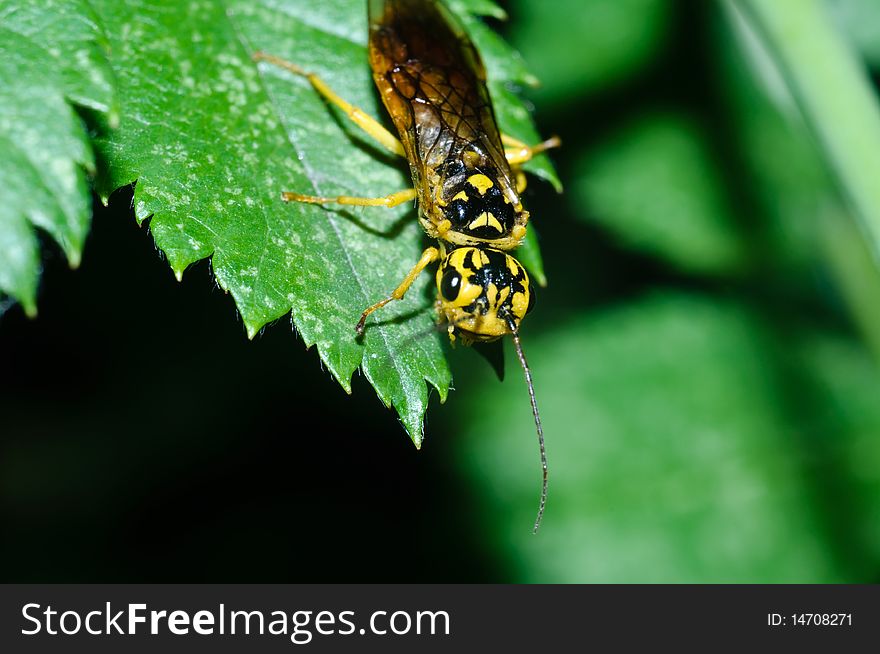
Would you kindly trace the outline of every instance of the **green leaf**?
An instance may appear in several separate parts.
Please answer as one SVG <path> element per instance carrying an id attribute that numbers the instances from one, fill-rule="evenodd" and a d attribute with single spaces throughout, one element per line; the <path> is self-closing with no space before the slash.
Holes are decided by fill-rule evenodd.
<path id="1" fill-rule="evenodd" d="M 530 113 L 519 97 L 518 93 L 509 86 L 490 80 L 488 85 L 494 102 L 498 121 L 503 131 L 525 143 L 536 144 L 542 140 L 533 124 Z M 544 153 L 538 155 L 523 166 L 524 170 L 532 173 L 551 183 L 557 192 L 562 192 L 562 182 L 558 177 L 548 155 Z"/>
<path id="2" fill-rule="evenodd" d="M 839 539 L 840 555 L 853 581 L 874 578 L 880 558 L 880 408 L 877 398 L 880 391 L 880 369 L 863 346 L 849 340 L 823 333 L 810 333 L 798 337 L 791 364 L 803 372 L 802 401 L 797 404 L 801 415 L 802 441 L 812 454 L 807 458 L 808 477 L 815 487 L 822 490 L 825 519 Z"/>
<path id="3" fill-rule="evenodd" d="M 813 140 L 807 132 L 783 80 L 770 55 L 757 35 L 736 11 L 718 12 L 712 40 L 720 87 L 731 110 L 731 139 L 737 146 L 742 165 L 737 166 L 737 177 L 730 181 L 735 188 L 746 189 L 758 214 L 750 220 L 770 247 L 770 256 L 766 257 L 778 271 L 788 273 L 793 280 L 802 282 L 809 276 L 809 268 L 815 265 L 818 249 L 820 215 L 834 202 L 834 192 Z"/>
<path id="4" fill-rule="evenodd" d="M 40 269 L 39 250 L 34 228 L 44 229 L 60 245 L 72 267 L 78 265 L 90 221 L 91 201 L 86 180 L 86 170 L 94 170 L 94 157 L 83 125 L 70 103 L 108 113 L 111 123 L 114 115 L 111 71 L 105 57 L 105 43 L 99 23 L 84 0 L 41 0 L 37 2 L 0 0 L 0 152 L 0 186 L 3 190 L 3 200 L 0 204 L 0 250 L 5 254 L 0 263 L 0 291 L 19 300 L 29 315 L 36 314 L 36 294 Z"/>
<path id="5" fill-rule="evenodd" d="M 874 68 L 880 68 L 880 4 L 873 0 L 824 0 L 829 12 L 867 62 Z"/>
<path id="6" fill-rule="evenodd" d="M 580 218 L 598 222 L 629 245 L 665 257 L 684 270 L 702 273 L 727 273 L 741 269 L 745 262 L 745 250 L 726 196 L 721 176 L 696 126 L 683 116 L 659 114 L 647 117 L 612 137 L 581 161 L 578 169 L 576 194 L 582 199 Z"/>
<path id="7" fill-rule="evenodd" d="M 539 239 L 535 228 L 531 227 L 527 233 L 521 244 L 514 253 L 516 257 L 527 269 L 531 276 L 538 285 L 543 287 L 547 285 L 547 280 L 540 252 Z"/>
<path id="8" fill-rule="evenodd" d="M 489 91 L 493 101 L 498 121 L 503 131 L 527 144 L 537 144 L 549 135 L 542 136 L 537 132 L 529 110 L 518 93 L 522 86 L 536 86 L 540 81 L 529 70 L 521 55 L 509 47 L 497 33 L 474 16 L 480 15 L 504 18 L 504 12 L 492 3 L 485 0 L 453 0 L 450 4 L 457 12 L 480 52 L 487 70 Z M 562 192 L 562 184 L 547 154 L 540 154 L 525 164 L 524 169 L 551 183 L 557 192 Z"/>
<path id="9" fill-rule="evenodd" d="M 819 150 L 845 200 L 851 206 L 861 225 L 875 258 L 880 262 L 880 186 L 877 182 L 877 172 L 880 168 L 880 104 L 863 64 L 856 56 L 851 44 L 836 30 L 824 4 L 816 0 L 727 0 L 745 17 L 773 57 L 802 113 L 808 128 L 819 143 Z"/>
<path id="10" fill-rule="evenodd" d="M 429 395 L 426 379 L 444 401 L 451 379 L 440 335 L 433 331 L 432 276 L 424 274 L 402 302 L 395 302 L 372 316 L 362 341 L 355 338 L 354 327 L 362 310 L 390 293 L 416 262 L 425 240 L 411 209 L 340 208 L 281 202 L 282 190 L 319 195 L 380 196 L 409 187 L 406 163 L 389 156 L 334 108 L 328 106 L 304 79 L 270 64 L 253 65 L 251 55 L 258 50 L 282 57 L 319 76 L 348 101 L 376 117 L 384 117 L 371 78 L 366 55 L 366 9 L 363 2 L 351 0 L 315 3 L 304 0 L 180 4 L 154 0 L 134 6 L 109 0 L 94 1 L 113 38 L 113 65 L 121 82 L 122 123 L 99 147 L 109 167 L 100 187 L 104 197 L 119 186 L 136 181 L 134 204 L 138 221 L 150 220 L 150 230 L 179 279 L 188 265 L 210 255 L 217 282 L 233 296 L 249 335 L 292 310 L 292 322 L 308 347 L 314 345 L 331 374 L 349 391 L 351 376 L 359 366 L 385 405 L 394 407 L 417 446 Z"/>
<path id="11" fill-rule="evenodd" d="M 540 488 L 540 465 L 526 390 L 515 391 L 492 380 L 488 371 L 473 383 L 475 391 L 459 382 L 459 391 L 470 404 L 456 422 L 462 426 L 461 461 L 471 477 L 488 548 L 500 555 L 517 582 L 838 582 L 842 577 L 819 529 L 799 467 L 805 454 L 784 410 L 773 369 L 768 367 L 768 337 L 758 320 L 737 304 L 667 292 L 598 315 L 581 317 L 525 343 L 544 425 L 550 469 L 549 497 L 543 525 L 536 538 L 529 534 Z M 516 361 L 507 361 L 512 379 Z"/>
<path id="12" fill-rule="evenodd" d="M 841 210 L 834 211 L 834 203 L 829 203 L 821 224 L 820 238 L 823 252 L 837 286 L 837 290 L 849 310 L 851 318 L 860 331 L 864 341 L 873 351 L 874 356 L 880 361 L 880 306 L 877 301 L 880 296 L 880 272 L 869 248 L 852 216 L 841 215 Z"/>
<path id="13" fill-rule="evenodd" d="M 510 13 L 516 18 L 511 26 L 511 39 L 542 83 L 534 93 L 541 103 L 559 104 L 573 97 L 578 97 L 619 82 L 648 62 L 661 44 L 670 22 L 672 4 L 667 0 L 557 0 L 551 2 L 536 2 L 529 0 L 513 0 Z"/>

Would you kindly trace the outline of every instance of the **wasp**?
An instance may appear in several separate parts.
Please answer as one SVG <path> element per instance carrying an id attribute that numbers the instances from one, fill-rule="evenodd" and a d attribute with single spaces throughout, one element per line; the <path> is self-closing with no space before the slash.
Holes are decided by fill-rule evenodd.
<path id="1" fill-rule="evenodd" d="M 475 47 L 456 18 L 438 0 L 369 0 L 369 61 L 376 87 L 398 133 L 399 139 L 367 113 L 345 101 L 319 77 L 273 55 L 258 52 L 253 56 L 306 77 L 316 91 L 389 151 L 408 160 L 413 186 L 381 197 L 319 197 L 284 191 L 281 198 L 291 202 L 393 207 L 416 200 L 420 225 L 435 244 L 426 248 L 416 264 L 390 295 L 364 310 L 355 328 L 358 336 L 364 332 L 368 316 L 390 302 L 401 299 L 426 267 L 439 262 L 436 274 L 438 319 L 445 325 L 451 341 L 460 340 L 464 344 L 493 341 L 510 334 L 524 372 L 538 438 L 542 470 L 542 487 L 534 531 L 540 527 L 547 498 L 548 467 L 543 433 L 531 372 L 521 347 L 519 323 L 534 306 L 535 292 L 525 268 L 509 252 L 519 246 L 526 234 L 529 216 L 520 199 L 527 182 L 520 166 L 538 153 L 560 144 L 556 137 L 532 147 L 499 131 L 487 86 L 485 69 Z"/>

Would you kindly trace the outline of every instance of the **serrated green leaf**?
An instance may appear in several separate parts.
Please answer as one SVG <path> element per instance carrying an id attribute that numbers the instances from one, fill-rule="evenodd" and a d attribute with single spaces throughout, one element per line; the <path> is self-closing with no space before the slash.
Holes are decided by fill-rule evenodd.
<path id="1" fill-rule="evenodd" d="M 477 18 L 477 16 L 490 16 L 504 20 L 507 15 L 492 2 L 468 0 L 450 0 L 449 5 L 461 18 L 464 25 L 480 52 L 489 77 L 504 82 L 529 85 L 535 85 L 539 82 L 529 71 L 525 62 L 518 52 L 510 50 L 500 35 Z"/>
<path id="2" fill-rule="evenodd" d="M 0 25 L 26 38 L 41 47 L 52 59 L 51 67 L 63 78 L 65 96 L 72 102 L 110 115 L 110 122 L 116 122 L 118 109 L 114 97 L 112 72 L 107 57 L 108 42 L 98 18 L 86 0 L 0 0 Z"/>
<path id="3" fill-rule="evenodd" d="M 424 274 L 402 302 L 393 303 L 371 318 L 363 341 L 355 338 L 354 327 L 363 308 L 388 295 L 414 264 L 426 242 L 410 207 L 390 209 L 325 207 L 280 201 L 282 190 L 319 195 L 379 196 L 409 187 L 406 163 L 391 157 L 318 96 L 306 80 L 272 64 L 251 62 L 254 51 L 270 52 L 317 74 L 344 98 L 374 116 L 383 117 L 366 58 L 366 7 L 358 0 L 313 3 L 302 0 L 229 1 L 225 4 L 149 1 L 134 7 L 108 0 L 94 2 L 111 35 L 114 67 L 120 81 L 123 116 L 120 128 L 99 145 L 109 168 L 100 188 L 105 196 L 117 187 L 136 181 L 134 203 L 138 221 L 149 219 L 152 234 L 179 278 L 189 264 L 209 256 L 219 285 L 233 295 L 249 334 L 292 310 L 293 323 L 308 346 L 316 345 L 321 359 L 347 391 L 352 373 L 360 366 L 386 406 L 394 406 L 415 443 L 420 445 L 430 382 L 444 401 L 451 380 L 440 336 L 433 332 L 431 278 Z"/>
<path id="4" fill-rule="evenodd" d="M 582 200 L 579 217 L 598 222 L 629 245 L 665 257 L 682 269 L 703 273 L 734 273 L 744 266 L 746 254 L 742 238 L 726 197 L 721 176 L 698 130 L 693 123 L 680 115 L 650 115 L 610 138 L 580 162 L 576 192 Z"/>
<path id="5" fill-rule="evenodd" d="M 0 293 L 7 293 L 21 302 L 28 315 L 36 314 L 36 289 L 41 266 L 33 227 L 44 229 L 60 245 L 72 267 L 78 265 L 90 219 L 91 202 L 83 169 L 94 170 L 94 159 L 84 126 L 71 107 L 71 102 L 103 112 L 113 112 L 112 80 L 102 47 L 103 33 L 88 5 L 81 0 L 41 0 L 33 3 L 22 0 L 0 0 L 0 139 L 3 143 L 0 172 L 4 200 L 0 204 L 0 240 L 4 256 L 0 263 Z"/>
<path id="6" fill-rule="evenodd" d="M 462 426 L 461 461 L 473 480 L 489 548 L 503 556 L 516 581 L 549 583 L 704 582 L 829 582 L 842 577 L 824 541 L 800 474 L 803 454 L 782 406 L 775 371 L 768 367 L 767 335 L 758 320 L 737 304 L 667 292 L 597 315 L 581 317 L 525 343 L 544 425 L 550 469 L 549 501 L 541 530 L 534 539 L 529 533 L 540 486 L 540 466 L 527 396 L 492 382 L 489 371 L 473 382 L 480 392 L 462 394 L 469 404 L 456 423 Z M 508 359 L 511 375 L 517 362 Z"/>
<path id="7" fill-rule="evenodd" d="M 487 70 L 489 91 L 495 107 L 497 119 L 503 131 L 525 143 L 534 144 L 541 142 L 545 137 L 540 136 L 535 127 L 530 110 L 518 92 L 521 86 L 536 86 L 540 82 L 530 71 L 525 61 L 517 51 L 510 48 L 497 33 L 475 16 L 489 16 L 500 19 L 506 19 L 506 14 L 501 8 L 488 0 L 450 0 L 450 6 L 458 14 L 478 49 Z M 558 193 L 562 191 L 562 184 L 547 154 L 541 153 L 523 166 L 525 170 L 551 183 Z"/>
<path id="8" fill-rule="evenodd" d="M 522 102 L 519 96 L 509 85 L 494 81 L 490 79 L 488 86 L 495 105 L 498 122 L 503 131 L 525 143 L 532 144 L 540 142 L 542 138 L 537 132 L 528 109 Z M 557 192 L 562 192 L 562 184 L 547 154 L 541 153 L 523 165 L 523 169 L 551 183 Z"/>
<path id="9" fill-rule="evenodd" d="M 24 153 L 4 135 L 0 134 L 0 149 L 4 154 L 0 163 L 0 188 L 4 188 L 4 203 L 0 212 L 0 252 L 4 253 L 0 267 L 0 290 L 20 300 L 28 314 L 33 315 L 36 311 L 35 297 L 39 267 L 39 250 L 36 235 L 27 217 L 29 213 L 36 212 L 51 216 L 56 209 L 51 200 L 51 194 L 41 188 L 43 181 Z M 43 190 L 41 193 L 34 193 L 35 188 Z"/>

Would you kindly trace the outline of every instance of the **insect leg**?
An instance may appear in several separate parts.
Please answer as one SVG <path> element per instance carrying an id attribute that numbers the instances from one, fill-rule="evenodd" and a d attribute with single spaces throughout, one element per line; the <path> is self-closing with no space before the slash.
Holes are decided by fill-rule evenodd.
<path id="1" fill-rule="evenodd" d="M 503 145 L 506 146 L 505 153 L 508 163 L 513 165 L 523 163 L 532 159 L 535 155 L 548 149 L 558 147 L 562 144 L 558 136 L 554 136 L 534 146 L 530 146 L 521 141 L 510 136 L 502 133 L 501 138 Z"/>
<path id="2" fill-rule="evenodd" d="M 335 197 L 325 197 L 304 195 L 293 192 L 281 192 L 283 201 L 321 204 L 328 204 L 332 203 L 348 205 L 367 206 L 382 206 L 390 208 L 415 199 L 417 194 L 415 188 L 410 188 L 381 197 L 370 198 L 366 197 L 339 196 Z"/>
<path id="3" fill-rule="evenodd" d="M 363 333 L 367 317 L 373 312 L 392 301 L 402 299 L 410 287 L 424 269 L 427 266 L 436 261 L 440 258 L 440 251 L 435 247 L 430 247 L 425 249 L 416 265 L 411 270 L 404 279 L 388 298 L 384 299 L 368 308 L 363 312 L 359 321 L 356 327 L 356 331 L 359 335 Z"/>
<path id="4" fill-rule="evenodd" d="M 305 71 L 295 64 L 270 54 L 258 51 L 252 54 L 253 61 L 265 61 L 279 67 L 306 78 L 318 93 L 324 97 L 327 101 L 337 106 L 360 128 L 392 153 L 401 156 L 406 156 L 403 147 L 399 140 L 366 112 L 350 104 L 338 95 L 322 80 L 316 75 Z"/>

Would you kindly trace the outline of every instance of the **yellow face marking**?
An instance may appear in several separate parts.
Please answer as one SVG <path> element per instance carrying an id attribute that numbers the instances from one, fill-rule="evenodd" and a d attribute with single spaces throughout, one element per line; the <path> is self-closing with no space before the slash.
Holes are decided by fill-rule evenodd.
<path id="1" fill-rule="evenodd" d="M 503 227 L 496 217 L 491 212 L 483 212 L 474 220 L 468 225 L 468 229 L 474 229 L 479 227 L 488 226 L 492 227 L 500 233 L 503 233 Z"/>
<path id="2" fill-rule="evenodd" d="M 484 213 L 481 214 L 467 226 L 472 229 L 488 225 L 488 215 L 485 211 Z"/>
<path id="3" fill-rule="evenodd" d="M 446 267 L 442 266 L 438 267 L 436 278 L 438 286 L 440 286 L 444 271 L 449 268 L 456 270 L 461 276 L 461 287 L 455 300 L 451 302 L 443 297 L 439 298 L 440 305 L 446 309 L 451 310 L 467 306 L 474 302 L 482 294 L 482 288 L 477 284 L 470 283 L 470 272 L 464 265 L 465 256 L 468 254 L 468 250 L 462 249 L 456 251 L 450 256 Z M 481 267 L 482 261 L 474 261 L 476 267 Z"/>
<path id="4" fill-rule="evenodd" d="M 524 317 L 528 308 L 528 300 L 526 294 L 517 292 L 513 295 L 512 302 L 512 308 L 515 315 L 520 318 Z"/>
<path id="5" fill-rule="evenodd" d="M 494 186 L 493 181 L 483 174 L 479 173 L 469 176 L 468 181 L 481 195 L 484 195 L 488 189 Z"/>
<path id="6" fill-rule="evenodd" d="M 511 333 L 510 318 L 518 325 L 528 310 L 530 295 L 528 279 L 523 268 L 508 254 L 504 264 L 514 277 L 521 277 L 522 290 L 514 292 L 512 286 L 486 282 L 484 286 L 473 282 L 475 270 L 489 265 L 492 261 L 486 251 L 478 248 L 468 247 L 454 250 L 437 270 L 436 276 L 439 292 L 437 302 L 438 313 L 449 323 L 451 336 L 459 335 L 466 344 L 476 341 L 490 341 Z M 452 294 L 444 292 L 445 276 L 451 270 L 459 274 L 458 286 Z M 511 315 L 500 315 L 503 307 L 509 308 Z M 472 305 L 479 300 L 482 304 L 476 309 Z M 450 300 L 447 296 L 455 298 Z"/>
<path id="7" fill-rule="evenodd" d="M 498 288 L 494 283 L 490 283 L 486 291 L 486 296 L 490 307 L 494 307 L 497 306 L 496 302 L 498 298 Z"/>
<path id="8" fill-rule="evenodd" d="M 473 303 L 480 295 L 482 291 L 481 287 L 479 285 L 470 283 L 465 279 L 458 296 L 452 306 L 457 307 L 465 307 Z"/>
<path id="9" fill-rule="evenodd" d="M 460 200 L 464 201 L 468 201 L 468 197 L 465 191 L 461 191 L 455 195 L 452 199 L 452 201 Z"/>
<path id="10" fill-rule="evenodd" d="M 464 264 L 468 255 L 477 255 L 472 258 L 473 264 L 475 269 L 479 269 L 489 263 L 489 258 L 484 252 L 471 248 L 461 248 L 454 251 L 449 258 L 449 265 L 465 275 L 468 270 Z"/>

